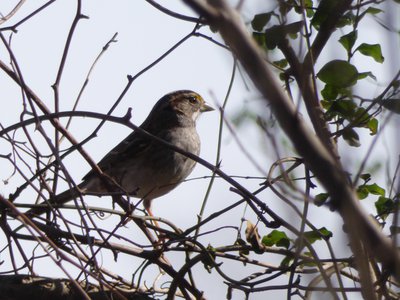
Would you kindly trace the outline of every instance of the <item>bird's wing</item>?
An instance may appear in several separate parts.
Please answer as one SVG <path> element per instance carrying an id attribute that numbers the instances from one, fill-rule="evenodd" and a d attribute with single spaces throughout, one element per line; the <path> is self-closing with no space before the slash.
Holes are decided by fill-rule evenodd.
<path id="1" fill-rule="evenodd" d="M 108 170 L 114 166 L 122 161 L 126 161 L 128 157 L 130 159 L 139 156 L 146 151 L 146 149 L 150 146 L 149 139 L 145 136 L 136 131 L 134 131 L 123 140 L 102 158 L 98 164 L 98 165 L 102 171 L 107 173 Z M 88 180 L 94 173 L 93 169 L 83 177 L 83 181 Z"/>

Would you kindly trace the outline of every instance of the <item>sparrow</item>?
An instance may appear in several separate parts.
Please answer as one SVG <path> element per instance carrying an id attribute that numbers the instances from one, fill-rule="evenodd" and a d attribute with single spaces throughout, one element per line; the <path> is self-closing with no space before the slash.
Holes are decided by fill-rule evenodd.
<path id="1" fill-rule="evenodd" d="M 115 184 L 109 184 L 94 171 L 92 170 L 83 177 L 82 181 L 77 187 L 65 191 L 53 197 L 47 202 L 50 206 L 32 208 L 26 212 L 30 216 L 43 214 L 51 210 L 52 205 L 59 206 L 81 195 L 95 195 L 99 196 L 121 194 L 142 199 L 144 207 L 150 216 L 152 216 L 151 204 L 154 199 L 166 194 L 178 186 L 192 171 L 196 162 L 182 154 L 178 153 L 152 138 L 139 131 L 134 131 L 129 135 L 100 160 L 98 166 Z M 214 110 L 198 93 L 188 90 L 179 90 L 165 95 L 156 103 L 148 116 L 139 128 L 185 151 L 198 155 L 200 151 L 200 139 L 196 129 L 196 122 L 201 113 Z"/>

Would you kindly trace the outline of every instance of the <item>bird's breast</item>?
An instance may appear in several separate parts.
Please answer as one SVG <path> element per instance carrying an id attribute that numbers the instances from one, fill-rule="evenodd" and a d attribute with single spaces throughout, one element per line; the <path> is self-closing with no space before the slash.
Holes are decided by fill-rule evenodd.
<path id="1" fill-rule="evenodd" d="M 143 154 L 142 160 L 135 159 L 136 162 L 132 161 L 131 167 L 126 169 L 126 173 L 121 175 L 121 184 L 125 187 L 127 191 L 136 191 L 136 197 L 151 199 L 159 197 L 169 192 L 182 182 L 192 171 L 196 163 L 195 161 L 154 140 Z M 197 155 L 200 153 L 200 139 L 194 127 L 192 128 L 181 128 L 166 132 L 160 137 L 169 143 L 187 152 Z"/>

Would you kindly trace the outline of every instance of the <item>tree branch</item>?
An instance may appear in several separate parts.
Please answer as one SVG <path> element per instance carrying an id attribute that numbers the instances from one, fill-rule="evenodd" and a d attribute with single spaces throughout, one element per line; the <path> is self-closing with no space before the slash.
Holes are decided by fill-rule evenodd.
<path id="1" fill-rule="evenodd" d="M 341 215 L 347 228 L 353 251 L 357 261 L 363 262 L 362 253 L 356 251 L 360 245 L 365 246 L 369 254 L 374 256 L 388 268 L 396 278 L 400 281 L 400 257 L 398 252 L 392 245 L 389 239 L 383 235 L 381 231 L 360 206 L 354 190 L 350 184 L 343 168 L 311 131 L 305 122 L 297 112 L 295 107 L 280 86 L 275 76 L 270 69 L 260 49 L 253 40 L 247 31 L 238 13 L 222 0 L 209 1 L 207 5 L 205 1 L 184 0 L 189 6 L 208 19 L 211 25 L 218 29 L 222 37 L 242 64 L 255 85 L 270 105 L 279 123 L 294 145 L 296 149 L 304 159 L 307 166 L 316 176 L 330 194 L 333 208 L 337 209 Z"/>

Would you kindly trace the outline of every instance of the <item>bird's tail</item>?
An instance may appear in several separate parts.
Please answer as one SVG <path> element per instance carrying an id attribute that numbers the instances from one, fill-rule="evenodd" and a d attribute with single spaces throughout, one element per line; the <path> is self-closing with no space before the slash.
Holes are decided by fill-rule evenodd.
<path id="1" fill-rule="evenodd" d="M 29 216 L 38 216 L 51 211 L 53 209 L 57 207 L 59 207 L 71 200 L 82 195 L 81 191 L 83 187 L 82 183 L 75 188 L 73 188 L 69 189 L 51 198 L 47 201 L 41 203 L 27 211 L 25 214 Z"/>

